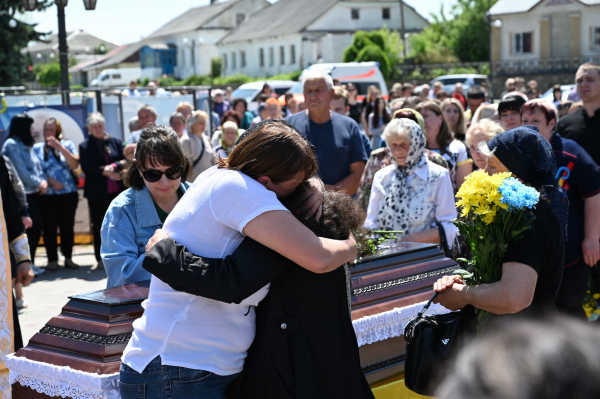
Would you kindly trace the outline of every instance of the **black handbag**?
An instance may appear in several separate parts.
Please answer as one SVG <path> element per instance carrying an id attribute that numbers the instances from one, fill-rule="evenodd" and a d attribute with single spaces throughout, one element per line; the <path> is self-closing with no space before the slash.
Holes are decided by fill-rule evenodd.
<path id="1" fill-rule="evenodd" d="M 438 315 L 423 315 L 439 293 L 436 292 L 415 318 L 410 321 L 405 328 L 404 332 L 406 343 L 405 378 L 405 386 L 413 391 L 422 395 L 433 396 L 435 390 L 440 382 L 443 375 L 443 369 L 446 361 L 462 343 L 466 334 L 466 321 L 461 311 Z"/>

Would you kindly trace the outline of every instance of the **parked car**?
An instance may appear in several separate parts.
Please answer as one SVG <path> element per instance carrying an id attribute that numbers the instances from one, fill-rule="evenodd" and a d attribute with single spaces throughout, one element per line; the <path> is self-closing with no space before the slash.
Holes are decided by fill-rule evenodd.
<path id="1" fill-rule="evenodd" d="M 488 79 L 488 75 L 476 74 L 457 74 L 453 75 L 446 75 L 440 76 L 434 79 L 430 83 L 431 88 L 436 82 L 440 82 L 444 85 L 443 89 L 448 93 L 451 94 L 454 90 L 456 83 L 463 83 L 463 92 L 466 97 L 467 90 L 472 86 L 478 86 L 482 84 L 480 83 L 486 82 L 490 91 L 488 95 L 490 99 L 494 98 L 493 94 L 491 91 L 492 86 Z"/>
<path id="2" fill-rule="evenodd" d="M 248 110 L 252 111 L 258 108 L 258 97 L 265 83 L 267 83 L 278 97 L 284 94 L 298 82 L 288 80 L 274 80 L 272 81 L 260 81 L 243 84 L 233 91 L 232 98 L 244 98 L 248 103 Z"/>
<path id="3" fill-rule="evenodd" d="M 131 81 L 139 79 L 142 73 L 141 68 L 122 68 L 120 69 L 106 69 L 101 72 L 96 79 L 91 82 L 91 86 L 111 87 L 118 86 L 128 86 Z"/>
<path id="4" fill-rule="evenodd" d="M 322 71 L 327 73 L 334 79 L 339 80 L 341 84 L 352 83 L 357 87 L 358 93 L 357 99 L 360 101 L 366 96 L 368 87 L 372 85 L 376 86 L 381 92 L 382 96 L 387 99 L 388 95 L 388 91 L 386 83 L 380 70 L 378 62 L 353 62 L 349 63 L 322 63 L 314 64 L 305 69 L 298 82 L 290 91 L 294 94 L 294 98 L 298 101 L 303 101 L 303 86 L 301 81 L 305 73 L 311 71 Z"/>
<path id="5" fill-rule="evenodd" d="M 577 86 L 573 84 L 570 84 L 566 85 L 561 85 L 562 94 L 561 99 L 562 101 L 566 101 L 568 100 L 568 96 L 572 89 L 576 87 Z M 553 87 L 550 87 L 548 90 L 541 95 L 541 98 L 546 99 L 553 102 L 554 101 L 553 92 Z"/>

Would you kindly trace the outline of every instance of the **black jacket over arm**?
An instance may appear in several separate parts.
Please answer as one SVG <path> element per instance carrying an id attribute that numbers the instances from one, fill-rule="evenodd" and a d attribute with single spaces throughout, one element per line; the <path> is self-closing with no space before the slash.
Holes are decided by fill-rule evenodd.
<path id="1" fill-rule="evenodd" d="M 98 198 L 107 196 L 107 177 L 104 176 L 101 167 L 114 163 L 119 164 L 119 161 L 125 159 L 123 153 L 123 145 L 121 140 L 110 137 L 105 140 L 97 140 L 94 136 L 90 135 L 88 139 L 79 145 L 79 149 L 80 163 L 85 176 L 84 196 L 87 198 Z M 105 150 L 108 154 L 109 161 L 107 163 L 104 154 Z M 124 187 L 120 181 L 119 181 L 122 190 Z"/>
<path id="2" fill-rule="evenodd" d="M 271 281 L 269 293 L 256 309 L 256 335 L 245 362 L 238 393 L 234 398 L 259 399 L 271 398 L 284 399 L 361 399 L 374 397 L 361 369 L 358 348 L 350 314 L 345 267 L 341 267 L 329 273 L 317 274 L 310 272 L 275 252 L 247 237 L 233 253 L 224 259 L 205 258 L 189 253 L 186 248 L 169 239 L 159 241 L 146 256 L 142 267 L 176 290 L 228 303 L 239 303 Z"/>
<path id="3" fill-rule="evenodd" d="M 0 157 L 0 189 L 2 197 L 2 202 L 3 210 L 7 231 L 7 237 L 9 243 L 21 235 L 26 233 L 21 218 L 21 206 L 10 180 L 10 176 L 3 157 Z M 12 277 L 16 276 L 16 262 L 11 262 L 12 268 Z"/>

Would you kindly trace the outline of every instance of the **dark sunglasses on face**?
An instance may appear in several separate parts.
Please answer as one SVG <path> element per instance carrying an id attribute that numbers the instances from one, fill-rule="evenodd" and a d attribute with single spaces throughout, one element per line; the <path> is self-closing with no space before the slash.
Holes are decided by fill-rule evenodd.
<path id="1" fill-rule="evenodd" d="M 183 166 L 176 167 L 172 167 L 163 172 L 159 170 L 155 169 L 148 169 L 141 172 L 145 180 L 152 183 L 157 182 L 161 179 L 163 174 L 170 180 L 176 180 L 182 177 L 183 171 Z"/>

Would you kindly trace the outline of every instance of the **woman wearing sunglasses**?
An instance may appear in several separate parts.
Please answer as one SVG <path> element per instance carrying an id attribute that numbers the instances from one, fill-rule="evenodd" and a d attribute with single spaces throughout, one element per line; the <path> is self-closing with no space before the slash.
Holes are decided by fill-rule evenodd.
<path id="1" fill-rule="evenodd" d="M 151 275 L 142 268 L 146 244 L 157 228 L 161 228 L 165 220 L 189 186 L 185 181 L 191 169 L 188 159 L 185 157 L 176 132 L 168 126 L 151 126 L 144 129 L 137 144 L 133 162 L 123 173 L 123 179 L 128 189 L 120 194 L 111 204 L 105 216 L 101 231 L 102 244 L 101 254 L 107 274 L 107 288 L 150 279 Z"/>

